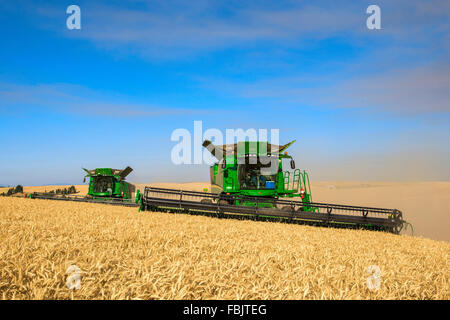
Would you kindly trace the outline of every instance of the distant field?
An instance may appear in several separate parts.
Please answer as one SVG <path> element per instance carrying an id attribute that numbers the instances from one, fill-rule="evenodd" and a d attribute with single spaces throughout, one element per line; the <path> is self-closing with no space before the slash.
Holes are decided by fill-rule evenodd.
<path id="1" fill-rule="evenodd" d="M 49 192 L 53 190 L 54 191 L 57 189 L 63 189 L 71 186 L 69 185 L 51 185 L 47 186 L 24 186 L 23 189 L 24 189 L 24 193 L 43 192 Z M 83 195 L 87 194 L 88 190 L 88 185 L 75 185 L 76 189 L 80 193 L 78 194 Z M 4 192 L 6 193 L 10 188 L 8 187 L 6 188 L 0 188 L 0 194 Z"/>
<path id="2" fill-rule="evenodd" d="M 180 214 L 137 212 L 136 208 L 128 208 L 96 204 L 0 197 L 0 297 L 4 299 L 270 299 L 450 299 L 449 269 L 450 243 L 414 237 L 367 231 L 332 229 L 277 223 L 220 219 Z M 65 286 L 68 278 L 67 270 L 72 264 L 81 269 L 80 289 L 72 291 Z M 380 271 L 379 290 L 369 290 L 367 283 L 369 266 L 377 266 Z"/>
<path id="3" fill-rule="evenodd" d="M 312 184 L 313 200 L 319 202 L 344 203 L 344 204 L 363 205 L 390 208 L 396 208 L 402 211 L 405 219 L 413 224 L 416 236 L 421 236 L 433 239 L 450 241 L 450 182 L 371 182 L 367 183 L 361 182 L 318 182 Z"/>

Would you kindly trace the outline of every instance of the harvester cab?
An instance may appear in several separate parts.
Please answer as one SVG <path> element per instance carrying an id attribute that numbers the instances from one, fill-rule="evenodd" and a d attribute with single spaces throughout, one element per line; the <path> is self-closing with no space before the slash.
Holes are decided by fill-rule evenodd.
<path id="1" fill-rule="evenodd" d="M 134 186 L 125 181 L 125 178 L 134 170 L 129 166 L 124 169 L 98 168 L 90 170 L 83 168 L 86 173 L 84 180 L 84 183 L 87 177 L 90 178 L 88 195 L 95 198 L 100 197 L 130 199 L 134 191 Z"/>
<path id="2" fill-rule="evenodd" d="M 244 141 L 233 144 L 215 146 L 211 141 L 205 139 L 203 146 L 219 161 L 210 167 L 211 192 L 217 194 L 250 197 L 264 197 L 268 199 L 267 206 L 271 203 L 270 199 L 277 199 L 281 197 L 301 197 L 303 202 L 311 202 L 311 196 L 308 176 L 306 172 L 295 168 L 295 163 L 293 159 L 285 150 L 296 141 L 281 146 L 259 141 L 255 142 L 251 141 Z M 290 169 L 283 169 L 287 161 L 290 165 Z"/>

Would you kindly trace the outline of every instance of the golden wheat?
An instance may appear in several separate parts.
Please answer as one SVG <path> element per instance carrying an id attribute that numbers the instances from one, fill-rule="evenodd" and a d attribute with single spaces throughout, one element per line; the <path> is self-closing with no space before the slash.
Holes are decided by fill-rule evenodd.
<path id="1" fill-rule="evenodd" d="M 175 214 L 142 212 L 138 214 L 137 209 L 94 204 L 0 197 L 0 298 L 5 299 L 317 299 L 449 299 L 449 262 L 450 244 L 446 242 L 366 231 L 329 229 L 277 223 L 231 220 Z M 65 274 L 71 264 L 81 268 L 81 287 L 72 291 L 65 285 L 71 274 Z M 379 266 L 381 273 L 379 290 L 369 290 L 367 283 L 367 268 L 372 265 Z"/>

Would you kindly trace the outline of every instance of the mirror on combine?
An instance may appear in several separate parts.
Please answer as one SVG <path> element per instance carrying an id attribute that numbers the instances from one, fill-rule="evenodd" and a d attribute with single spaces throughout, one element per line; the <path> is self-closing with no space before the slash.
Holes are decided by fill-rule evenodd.
<path id="1" fill-rule="evenodd" d="M 295 162 L 292 158 L 290 162 L 291 169 L 295 169 Z"/>

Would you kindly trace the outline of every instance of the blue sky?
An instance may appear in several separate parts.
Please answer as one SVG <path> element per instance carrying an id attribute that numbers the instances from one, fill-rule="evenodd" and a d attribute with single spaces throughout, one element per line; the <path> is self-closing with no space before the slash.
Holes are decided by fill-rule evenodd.
<path id="1" fill-rule="evenodd" d="M 193 131 L 193 120 L 202 120 L 204 128 L 280 129 L 280 143 L 298 140 L 290 149 L 299 167 L 309 170 L 312 180 L 450 180 L 450 5 L 447 1 L 177 1 L 0 1 L 0 115 L 0 185 L 31 184 L 80 183 L 83 175 L 81 168 L 132 166 L 135 170 L 129 177 L 134 182 L 168 181 L 208 181 L 208 171 L 205 165 L 173 165 L 169 156 L 176 142 L 170 141 L 171 132 L 179 127 Z M 366 9 L 371 3 L 381 7 L 381 30 L 368 30 Z M 74 3 L 81 8 L 81 30 L 68 30 L 66 8 Z"/>

